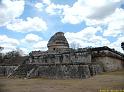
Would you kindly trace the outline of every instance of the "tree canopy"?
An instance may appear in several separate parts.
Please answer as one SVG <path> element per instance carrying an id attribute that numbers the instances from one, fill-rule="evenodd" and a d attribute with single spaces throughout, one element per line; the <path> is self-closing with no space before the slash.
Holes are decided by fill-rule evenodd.
<path id="1" fill-rule="evenodd" d="M 121 43 L 121 47 L 124 51 L 124 42 Z"/>
<path id="2" fill-rule="evenodd" d="M 4 48 L 0 46 L 0 50 L 1 52 Z"/>

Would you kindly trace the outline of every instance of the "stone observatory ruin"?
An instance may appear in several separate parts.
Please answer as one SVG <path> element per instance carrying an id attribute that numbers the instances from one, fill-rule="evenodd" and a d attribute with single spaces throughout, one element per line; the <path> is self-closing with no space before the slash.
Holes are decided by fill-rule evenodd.
<path id="1" fill-rule="evenodd" d="M 46 51 L 34 51 L 30 52 L 28 57 L 25 60 L 24 58 L 20 64 L 9 64 L 4 63 L 0 65 L 0 75 L 5 76 L 12 78 L 14 77 L 25 78 L 41 77 L 45 78 L 60 79 L 77 78 L 81 79 L 88 78 L 95 75 L 103 72 L 107 72 L 112 71 L 119 70 L 124 68 L 124 54 L 121 53 L 110 48 L 106 46 L 102 47 L 90 48 L 79 48 L 75 50 L 76 49 L 69 48 L 69 45 L 67 40 L 65 37 L 63 32 L 57 32 L 51 37 L 47 44 L 48 50 Z"/>
<path id="2" fill-rule="evenodd" d="M 63 32 L 58 32 L 56 33 L 52 36 L 48 42 L 47 47 L 48 47 L 48 51 L 51 52 L 59 52 L 57 51 L 61 52 L 65 51 L 69 49 L 69 45 L 67 39 L 65 37 Z"/>

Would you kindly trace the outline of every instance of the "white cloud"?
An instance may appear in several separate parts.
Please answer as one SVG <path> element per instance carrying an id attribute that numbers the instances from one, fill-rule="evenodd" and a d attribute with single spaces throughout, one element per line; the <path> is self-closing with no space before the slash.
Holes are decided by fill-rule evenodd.
<path id="1" fill-rule="evenodd" d="M 48 41 L 39 41 L 39 42 L 33 45 L 33 50 L 41 50 L 46 51 L 47 49 L 47 45 Z"/>
<path id="2" fill-rule="evenodd" d="M 115 12 L 105 20 L 108 26 L 108 28 L 104 31 L 103 35 L 106 36 L 111 36 L 115 37 L 119 36 L 124 35 L 124 10 L 119 8 L 117 8 Z"/>
<path id="3" fill-rule="evenodd" d="M 96 28 L 92 27 L 88 27 L 80 31 L 75 33 L 71 32 L 72 33 L 68 32 L 64 35 L 66 36 L 72 39 L 76 38 L 77 39 L 88 39 L 93 37 L 96 33 L 96 32 L 101 31 L 101 28 L 99 27 Z M 71 37 L 69 37 L 69 36 L 70 36 Z"/>
<path id="4" fill-rule="evenodd" d="M 105 5 L 106 4 L 106 0 L 100 0 L 102 1 L 98 0 L 93 0 L 95 1 L 91 0 L 84 0 L 84 1 L 83 0 L 79 0 L 77 1 L 80 3 L 82 3 L 82 2 L 83 1 L 83 3 L 84 3 L 88 6 L 95 7 L 100 7 Z M 108 0 L 108 1 L 109 1 L 110 0 Z"/>
<path id="5" fill-rule="evenodd" d="M 121 43 L 124 42 L 124 35 L 123 37 L 119 37 L 116 41 L 110 44 L 109 47 L 116 49 L 116 50 L 121 52 L 124 53 L 124 52 L 121 47 Z"/>
<path id="6" fill-rule="evenodd" d="M 20 43 L 22 44 L 20 48 L 18 49 L 20 49 L 26 54 L 30 53 L 32 51 L 36 51 L 40 50 L 45 51 L 47 50 L 47 41 L 43 40 L 40 41 L 32 43 L 26 42 L 27 41 Z"/>
<path id="7" fill-rule="evenodd" d="M 121 5 L 124 1 L 122 0 L 79 0 L 73 4 L 73 6 L 63 8 L 63 12 L 62 13 L 63 17 L 61 17 L 61 21 L 64 23 L 77 24 L 83 22 L 84 22 L 87 24 L 85 25 L 90 27 L 93 32 L 92 32 L 88 29 L 87 31 L 87 27 L 85 29 L 79 32 L 73 33 L 72 31 L 71 33 L 69 32 L 66 33 L 67 38 L 71 44 L 73 42 L 80 43 L 81 47 L 92 46 L 98 47 L 96 46 L 102 46 L 106 45 L 116 49 L 120 51 L 121 51 L 120 45 L 121 41 L 117 39 L 119 38 L 124 39 L 124 38 L 121 37 L 124 36 L 124 9 L 123 9 L 120 7 Z M 93 30 L 92 27 L 101 27 L 101 35 L 99 36 L 95 34 L 97 29 Z M 106 36 L 109 36 L 116 37 L 116 40 L 113 42 L 110 41 L 112 40 L 108 40 Z"/>
<path id="8" fill-rule="evenodd" d="M 17 19 L 12 22 L 9 24 L 7 26 L 8 29 L 13 31 L 20 32 L 25 32 L 38 31 L 42 31 L 47 30 L 47 25 L 45 21 L 41 18 L 37 17 L 32 18 L 28 17 L 27 20 Z"/>
<path id="9" fill-rule="evenodd" d="M 64 15 L 62 19 L 62 22 L 65 23 L 77 24 L 83 21 L 86 21 L 88 19 L 92 20 L 93 19 L 97 21 L 97 20 L 101 20 L 112 14 L 119 5 L 121 4 L 122 0 L 118 1 L 120 0 L 116 1 L 118 0 L 114 1 L 116 0 L 78 0 L 78 1 L 74 3 L 72 7 L 65 8 L 63 14 Z"/>
<path id="10" fill-rule="evenodd" d="M 18 49 L 22 51 L 21 55 L 28 55 L 29 54 L 29 50 L 26 48 L 20 48 Z"/>
<path id="11" fill-rule="evenodd" d="M 5 25 L 12 20 L 19 17 L 21 14 L 22 16 L 23 10 L 24 12 L 24 7 L 25 3 L 24 0 L 2 0 L 0 6 L 0 26 L 4 26 Z"/>
<path id="12" fill-rule="evenodd" d="M 30 33 L 32 34 L 27 34 L 25 38 L 26 40 L 27 41 L 32 42 L 36 42 L 42 39 L 43 38 L 41 38 L 37 35 Z"/>
<path id="13" fill-rule="evenodd" d="M 35 9 L 36 7 L 39 11 L 43 11 L 44 5 L 41 3 L 36 3 L 35 5 Z"/>
<path id="14" fill-rule="evenodd" d="M 116 8 L 119 8 L 123 1 L 124 0 L 76 0 L 78 1 L 74 3 L 73 6 L 65 5 L 56 4 L 52 3 L 48 4 L 47 9 L 46 7 L 46 12 L 51 15 L 60 15 L 61 21 L 64 23 L 76 24 L 80 23 L 84 21 L 87 23 L 85 24 L 90 24 L 95 25 L 96 24 L 100 24 L 104 22 L 103 20 L 115 12 Z M 95 21 L 95 24 L 94 23 Z"/>
<path id="15" fill-rule="evenodd" d="M 52 3 L 46 8 L 46 12 L 51 15 L 54 15 L 59 14 L 57 15 L 62 14 L 64 8 L 70 7 L 67 5 L 61 5 Z"/>
<path id="16" fill-rule="evenodd" d="M 28 42 L 37 42 L 43 39 L 37 35 L 31 33 L 29 35 L 28 33 L 25 37 L 25 39 L 22 39 Z"/>
<path id="17" fill-rule="evenodd" d="M 100 36 L 97 36 L 96 33 L 102 30 L 101 29 L 100 27 L 95 28 L 91 27 L 88 27 L 84 29 L 79 32 L 73 33 L 74 32 L 69 32 L 65 33 L 65 37 L 66 35 L 68 42 L 69 40 L 69 44 L 73 43 L 74 42 L 78 43 L 81 47 L 85 47 L 90 46 L 95 47 L 109 45 L 110 43 L 107 39 Z"/>
<path id="18" fill-rule="evenodd" d="M 4 35 L 0 35 L 0 46 L 4 47 L 3 53 L 4 52 L 8 52 L 9 51 L 16 50 L 16 48 L 19 44 L 20 46 L 20 42 L 16 39 L 10 38 L 8 36 Z"/>
<path id="19" fill-rule="evenodd" d="M 120 4 L 124 1 L 122 0 L 77 0 L 72 6 L 66 5 L 55 4 L 53 3 L 49 0 L 40 0 L 43 2 L 41 3 L 36 3 L 34 7 L 38 9 L 39 11 L 43 11 L 45 9 L 46 12 L 51 15 L 59 15 L 61 19 L 62 23 L 79 24 L 77 23 L 85 22 L 86 24 L 86 28 L 85 28 L 79 32 L 69 32 L 65 33 L 65 35 L 70 43 L 74 42 L 79 43 L 81 47 L 93 46 L 94 47 L 102 46 L 106 45 L 121 51 L 121 48 L 119 47 L 124 35 L 124 9 L 120 8 Z M 2 4 L 0 6 L 0 25 L 3 25 L 7 24 L 7 28 L 10 30 L 18 32 L 22 32 L 24 33 L 34 31 L 41 31 L 47 30 L 47 25 L 45 21 L 42 18 L 36 17 L 33 18 L 29 17 L 25 20 L 21 19 L 18 19 L 21 14 L 22 14 L 24 10 L 24 6 L 25 2 L 22 0 L 2 0 Z M 38 35 L 32 34 L 27 34 L 24 39 L 21 40 L 21 44 L 23 49 L 27 52 L 29 52 L 25 49 L 28 48 L 28 50 L 46 50 L 47 45 L 47 41 L 45 41 L 40 37 Z M 13 49 L 17 47 L 16 46 L 20 44 L 18 40 L 11 38 L 10 38 L 5 35 L 1 35 L 3 36 L 0 36 L 0 44 L 4 46 L 9 49 Z M 116 37 L 116 41 L 112 42 L 107 39 L 107 36 L 111 36 Z M 101 34 L 99 37 L 96 32 L 100 32 Z M 101 28 L 104 26 L 106 28 Z"/>
<path id="20" fill-rule="evenodd" d="M 51 1 L 49 0 L 42 0 L 43 3 L 47 5 L 50 5 L 51 3 Z"/>
<path id="21" fill-rule="evenodd" d="M 90 8 L 83 4 L 85 3 L 83 1 L 79 3 L 79 1 L 78 1 L 75 3 L 74 4 L 72 7 L 68 7 L 63 9 L 63 15 L 62 22 L 64 23 L 77 24 L 81 22 L 90 14 L 92 13 L 90 12 L 92 12 Z"/>
<path id="22" fill-rule="evenodd" d="M 107 46 L 111 48 L 115 48 L 114 49 L 123 53 L 123 51 L 121 47 L 121 42 L 124 42 L 124 37 L 123 35 L 119 37 L 114 41 L 112 42 L 107 39 L 107 38 L 100 36 L 99 36 L 95 33 L 100 32 L 102 32 L 102 29 L 98 27 L 96 28 L 92 27 L 88 27 L 78 32 L 73 33 L 75 32 L 66 32 L 65 35 L 70 45 L 71 44 L 73 43 L 78 44 L 79 47 L 87 47 L 89 46 L 94 47 Z"/>
<path id="23" fill-rule="evenodd" d="M 18 40 L 11 38 L 10 38 L 5 35 L 0 35 L 0 43 L 8 43 L 14 46 L 16 46 L 20 44 Z"/>
<path id="24" fill-rule="evenodd" d="M 21 50 L 28 49 L 24 52 L 26 53 L 29 53 L 30 51 L 41 50 L 46 51 L 47 49 L 47 45 L 48 41 L 42 39 L 42 37 L 40 37 L 37 35 L 30 33 L 31 34 L 27 34 L 21 41 L 21 48 L 19 49 L 23 48 L 25 48 Z"/>
<path id="25" fill-rule="evenodd" d="M 1 46 L 5 48 L 1 51 L 4 53 L 11 51 L 12 51 L 16 50 L 16 46 L 12 46 L 14 45 L 7 43 L 1 44 Z"/>

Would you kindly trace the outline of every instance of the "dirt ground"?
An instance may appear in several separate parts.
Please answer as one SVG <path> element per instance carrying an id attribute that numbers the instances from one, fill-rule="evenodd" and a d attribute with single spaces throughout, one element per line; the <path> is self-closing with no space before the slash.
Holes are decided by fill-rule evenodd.
<path id="1" fill-rule="evenodd" d="M 0 77 L 0 92 L 102 92 L 99 90 L 121 90 L 123 89 L 124 91 L 124 70 L 119 71 L 106 73 L 105 73 L 98 75 L 92 77 L 87 79 L 79 79 L 59 80 L 45 79 L 41 78 L 31 79 L 11 79 Z"/>

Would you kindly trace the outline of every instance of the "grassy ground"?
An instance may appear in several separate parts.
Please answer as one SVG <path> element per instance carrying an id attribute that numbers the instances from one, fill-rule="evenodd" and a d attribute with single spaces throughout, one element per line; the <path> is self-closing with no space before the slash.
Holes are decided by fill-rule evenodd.
<path id="1" fill-rule="evenodd" d="M 83 80 L 77 79 L 61 80 L 44 79 L 40 78 L 32 79 L 12 79 L 4 78 L 0 77 L 0 92 L 101 92 L 98 90 L 115 89 L 124 89 L 124 70 L 119 71 L 106 73 L 105 73 L 98 75 L 92 77 L 87 79 L 81 79 Z"/>

